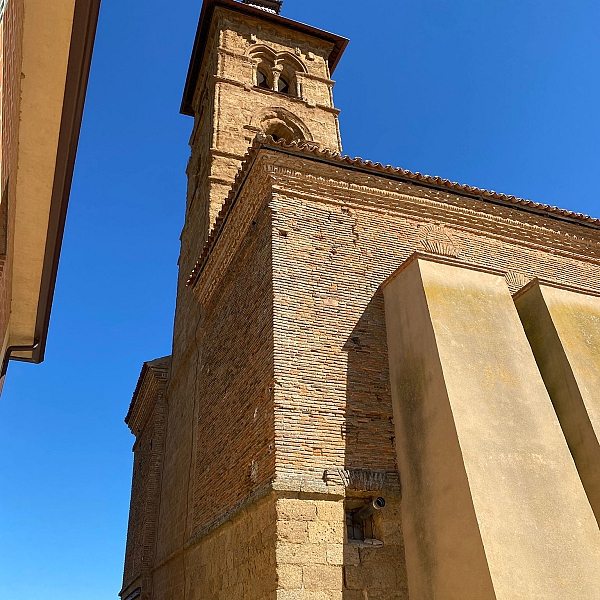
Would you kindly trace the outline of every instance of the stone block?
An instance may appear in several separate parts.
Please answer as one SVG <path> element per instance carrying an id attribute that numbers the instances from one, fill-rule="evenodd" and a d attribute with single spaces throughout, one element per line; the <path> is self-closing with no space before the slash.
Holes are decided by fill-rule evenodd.
<path id="1" fill-rule="evenodd" d="M 344 537 L 344 528 L 343 521 L 336 522 L 326 521 L 315 521 L 308 523 L 308 538 L 311 543 L 343 543 Z"/>
<path id="2" fill-rule="evenodd" d="M 316 503 L 313 501 L 285 498 L 277 500 L 277 514 L 279 519 L 291 521 L 311 521 L 316 519 L 317 514 Z"/>
<path id="3" fill-rule="evenodd" d="M 308 539 L 307 521 L 278 521 L 277 526 L 277 535 L 278 539 L 284 542 L 296 543 L 297 544 L 305 543 Z"/>
<path id="4" fill-rule="evenodd" d="M 345 544 L 343 548 L 343 564 L 355 566 L 360 564 L 361 560 L 360 559 L 359 549 L 357 546 L 349 544 Z"/>
<path id="5" fill-rule="evenodd" d="M 354 590 L 345 588 L 343 591 L 343 600 L 366 600 L 367 598 L 366 591 L 360 590 Z"/>
<path id="6" fill-rule="evenodd" d="M 375 589 L 369 591 L 368 596 L 368 600 L 409 600 L 409 594 L 408 589 L 404 587 L 404 588 L 392 590 L 379 590 Z"/>
<path id="7" fill-rule="evenodd" d="M 343 579 L 342 567 L 338 566 L 324 565 L 311 565 L 303 567 L 303 586 L 308 590 L 329 590 L 333 591 L 342 589 Z"/>
<path id="8" fill-rule="evenodd" d="M 331 597 L 329 593 L 325 591 L 314 591 L 301 589 L 303 590 L 277 590 L 277 600 L 331 600 Z"/>
<path id="9" fill-rule="evenodd" d="M 370 583 L 369 573 L 359 565 L 348 565 L 344 567 L 344 579 L 346 587 L 351 590 L 362 590 L 367 588 Z"/>
<path id="10" fill-rule="evenodd" d="M 278 585 L 278 589 L 290 590 L 301 589 L 302 587 L 303 579 L 302 566 L 296 565 L 281 564 L 277 567 Z"/>
<path id="11" fill-rule="evenodd" d="M 391 544 L 394 545 L 403 545 L 403 538 L 402 525 L 401 521 L 389 520 L 386 515 L 381 523 L 383 541 L 387 545 Z"/>
<path id="12" fill-rule="evenodd" d="M 327 563 L 333 565 L 344 565 L 344 546 L 342 542 L 337 544 L 327 544 L 326 548 L 327 556 Z"/>
<path id="13" fill-rule="evenodd" d="M 316 504 L 318 520 L 324 521 L 339 522 L 343 523 L 345 518 L 343 501 L 336 501 L 332 502 L 328 501 L 317 501 Z"/>
<path id="14" fill-rule="evenodd" d="M 298 564 L 302 565 L 317 564 L 327 564 L 327 559 L 326 548 L 325 544 L 293 544 L 285 542 L 278 542 L 276 549 L 277 564 Z"/>

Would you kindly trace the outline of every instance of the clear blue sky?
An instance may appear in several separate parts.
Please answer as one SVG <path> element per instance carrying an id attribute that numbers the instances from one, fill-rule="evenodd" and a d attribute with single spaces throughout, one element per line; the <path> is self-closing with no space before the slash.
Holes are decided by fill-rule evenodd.
<path id="1" fill-rule="evenodd" d="M 183 220 L 186 166 L 191 119 L 177 114 L 200 9 L 200 0 L 103 0 L 96 46 L 45 361 L 41 366 L 12 363 L 0 405 L 0 600 L 113 600 L 120 589 L 127 520 L 133 439 L 123 421 L 143 361 L 170 353 L 179 235 Z M 600 112 L 597 105 L 600 94 L 600 2 L 588 0 L 567 3 L 547 0 L 286 0 L 282 14 L 351 38 L 351 43 L 334 76 L 345 153 L 600 216 Z"/>

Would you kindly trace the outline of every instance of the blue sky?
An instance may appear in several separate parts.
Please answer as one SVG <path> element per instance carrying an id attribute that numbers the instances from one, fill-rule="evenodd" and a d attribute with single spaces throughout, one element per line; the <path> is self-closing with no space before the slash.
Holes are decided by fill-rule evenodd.
<path id="1" fill-rule="evenodd" d="M 185 200 L 185 175 L 191 119 L 177 114 L 200 9 L 200 0 L 103 0 L 91 77 L 45 361 L 40 367 L 12 362 L 0 406 L 0 600 L 102 600 L 115 597 L 120 588 L 127 519 L 133 438 L 122 423 L 143 361 L 170 353 L 178 247 Z M 351 38 L 350 45 L 335 74 L 335 100 L 340 114 L 345 153 L 600 216 L 598 177 L 600 150 L 600 35 L 600 3 L 591 1 L 516 0 L 286 0 L 282 14 Z"/>

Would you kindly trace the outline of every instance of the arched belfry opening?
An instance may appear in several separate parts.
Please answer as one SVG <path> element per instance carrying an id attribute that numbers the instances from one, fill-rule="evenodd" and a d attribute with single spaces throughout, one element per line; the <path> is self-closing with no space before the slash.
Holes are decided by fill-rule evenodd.
<path id="1" fill-rule="evenodd" d="M 313 141 L 313 137 L 305 123 L 291 112 L 280 107 L 271 107 L 262 110 L 253 116 L 249 129 L 257 133 L 263 133 L 272 137 L 277 141 L 283 140 L 289 143 L 303 141 Z"/>
<path id="2" fill-rule="evenodd" d="M 187 219 L 199 224 L 193 242 L 199 246 L 190 255 L 199 253 L 235 180 L 236 175 L 257 133 L 262 133 L 287 142 L 307 141 L 336 152 L 342 151 L 338 119 L 339 111 L 334 107 L 331 75 L 347 43 L 346 39 L 279 16 L 281 2 L 277 0 L 250 0 L 243 2 L 228 0 L 204 0 L 198 35 L 185 89 L 182 112 L 194 117 L 194 128 L 190 142 L 192 153 L 188 170 L 190 181 L 188 207 L 195 215 L 189 214 Z"/>

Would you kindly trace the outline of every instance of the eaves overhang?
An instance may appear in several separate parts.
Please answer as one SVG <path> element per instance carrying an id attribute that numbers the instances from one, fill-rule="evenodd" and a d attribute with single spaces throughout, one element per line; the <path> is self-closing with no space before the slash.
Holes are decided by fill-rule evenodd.
<path id="1" fill-rule="evenodd" d="M 138 434 L 138 426 L 145 421 L 145 416 L 138 413 L 143 412 L 144 408 L 140 406 L 141 398 L 144 387 L 149 381 L 150 378 L 154 378 L 159 381 L 165 382 L 168 377 L 171 364 L 171 357 L 170 355 L 144 363 L 126 416 L 124 420 L 134 434 Z"/>
<path id="2" fill-rule="evenodd" d="M 249 149 L 227 198 L 225 200 L 201 254 L 186 282 L 187 286 L 194 288 L 205 265 L 220 237 L 228 218 L 261 150 L 270 150 L 368 174 L 440 190 L 507 207 L 600 231 L 600 219 L 583 214 L 517 197 L 454 182 L 447 179 L 416 173 L 397 167 L 342 155 L 335 151 L 302 141 L 287 142 L 283 139 L 275 140 L 270 136 L 259 134 Z"/>
<path id="3" fill-rule="evenodd" d="M 181 108 L 181 113 L 190 116 L 194 116 L 193 99 L 204 57 L 213 15 L 216 8 L 221 7 L 266 21 L 330 43 L 333 47 L 328 59 L 330 73 L 333 73 L 344 51 L 350 41 L 340 36 L 319 29 L 260 9 L 247 4 L 243 4 L 236 0 L 205 0 L 203 4 L 186 81 Z"/>
<path id="4" fill-rule="evenodd" d="M 7 359 L 38 363 L 43 362 L 74 168 L 101 0 L 76 0 L 69 8 L 65 1 L 52 6 L 45 0 L 31 0 L 26 4 L 23 46 L 23 71 L 24 75 L 21 105 L 21 122 L 19 128 L 19 148 L 17 190 L 14 202 L 16 213 L 14 258 L 13 297 L 10 328 L 10 345 L 23 345 L 27 337 L 32 343 L 32 351 L 14 351 Z M 66 66 L 55 65 L 61 60 L 59 56 L 52 55 L 53 43 L 60 48 L 66 19 L 72 24 L 66 54 Z M 53 85 L 53 97 L 45 99 L 56 123 L 46 121 L 41 131 L 37 122 L 42 118 L 38 110 L 43 103 L 49 85 Z M 35 74 L 44 72 L 45 67 L 51 63 L 64 74 L 52 84 L 52 78 L 45 75 L 39 86 Z M 44 172 L 35 173 L 37 159 L 43 151 L 45 162 L 52 161 Z M 48 9 L 60 18 L 57 23 L 45 22 L 43 16 Z M 28 223 L 28 213 L 37 208 L 38 212 L 33 223 Z M 22 298 L 28 299 L 21 309 L 19 303 Z M 28 272 L 28 261 L 36 263 Z"/>

